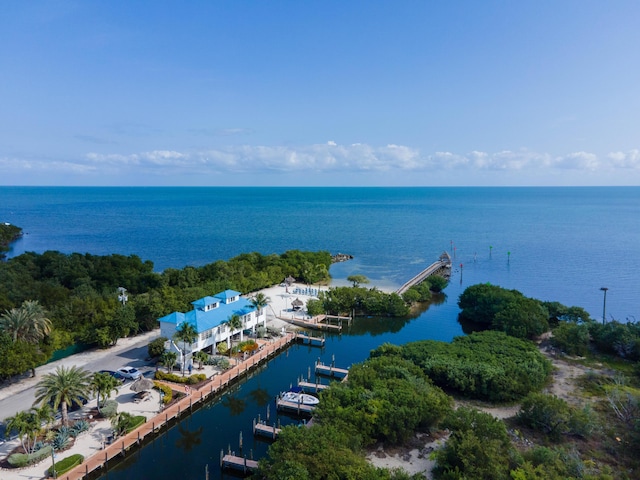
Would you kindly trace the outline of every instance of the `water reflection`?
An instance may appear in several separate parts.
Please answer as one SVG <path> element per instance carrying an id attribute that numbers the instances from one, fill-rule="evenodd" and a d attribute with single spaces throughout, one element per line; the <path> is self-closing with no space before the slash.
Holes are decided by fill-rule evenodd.
<path id="1" fill-rule="evenodd" d="M 243 413 L 246 407 L 246 401 L 242 398 L 236 395 L 229 394 L 222 400 L 222 405 L 229 410 L 231 416 L 235 416 L 239 415 Z"/>
<path id="2" fill-rule="evenodd" d="M 249 395 L 254 402 L 259 406 L 264 406 L 268 404 L 271 400 L 271 396 L 267 389 L 259 387 L 250 391 Z"/>
<path id="3" fill-rule="evenodd" d="M 179 437 L 175 443 L 176 448 L 183 450 L 185 453 L 190 451 L 197 446 L 201 444 L 202 440 L 203 427 L 202 425 L 197 429 L 192 431 L 188 429 L 188 427 L 183 427 L 182 424 L 178 424 L 178 429 Z"/>

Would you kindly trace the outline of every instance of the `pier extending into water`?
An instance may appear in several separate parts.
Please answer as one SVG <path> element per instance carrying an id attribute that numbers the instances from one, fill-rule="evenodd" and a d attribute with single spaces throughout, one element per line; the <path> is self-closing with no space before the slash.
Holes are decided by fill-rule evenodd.
<path id="1" fill-rule="evenodd" d="M 396 292 L 400 296 L 412 287 L 421 283 L 427 278 L 432 275 L 438 274 L 448 279 L 451 273 L 452 261 L 450 256 L 446 251 L 438 258 L 440 259 L 430 265 L 399 288 Z"/>
<path id="2" fill-rule="evenodd" d="M 134 431 L 117 438 L 114 442 L 90 457 L 86 458 L 84 462 L 70 471 L 57 477 L 61 480 L 80 480 L 91 473 L 104 467 L 108 462 L 117 457 L 124 457 L 133 449 L 142 445 L 146 438 L 159 434 L 162 430 L 166 429 L 171 422 L 178 419 L 186 412 L 191 412 L 193 408 L 200 405 L 208 398 L 219 393 L 235 380 L 245 375 L 294 341 L 295 336 L 292 332 L 264 345 L 262 349 L 242 362 L 224 372 L 211 378 L 196 388 L 192 388 L 190 394 L 169 405 L 163 410 Z M 221 465 L 224 459 L 223 468 L 235 468 L 245 472 L 257 468 L 257 462 L 229 454 L 228 456 L 221 455 Z"/>

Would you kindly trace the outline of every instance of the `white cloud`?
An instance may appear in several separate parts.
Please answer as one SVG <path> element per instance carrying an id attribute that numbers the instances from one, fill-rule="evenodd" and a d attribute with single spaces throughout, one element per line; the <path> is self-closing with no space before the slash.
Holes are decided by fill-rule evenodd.
<path id="1" fill-rule="evenodd" d="M 611 165 L 618 168 L 631 169 L 640 169 L 640 150 L 634 149 L 626 153 L 622 152 L 613 152 L 608 155 L 608 157 L 611 161 Z"/>
<path id="2" fill-rule="evenodd" d="M 605 171 L 609 174 L 630 169 L 640 170 L 640 150 L 610 153 L 602 160 L 592 153 L 581 151 L 555 156 L 548 153 L 540 153 L 524 149 L 489 152 L 475 150 L 465 153 L 446 151 L 426 153 L 405 145 L 393 144 L 378 146 L 361 143 L 339 144 L 334 141 L 300 146 L 263 146 L 245 145 L 197 151 L 157 150 L 129 153 L 90 153 L 76 160 L 0 158 L 0 168 L 6 173 L 30 175 L 34 172 L 54 172 L 78 175 L 113 176 L 144 174 L 147 178 L 198 176 L 204 181 L 209 177 L 213 181 L 219 176 L 240 174 L 263 175 L 276 174 L 305 175 L 338 175 L 342 178 L 349 174 L 377 174 L 380 179 L 405 176 L 410 184 L 420 178 L 424 181 L 445 175 L 463 178 L 464 174 L 503 172 L 506 178 L 526 178 L 526 174 L 541 179 L 546 175 L 579 174 L 591 175 Z"/>

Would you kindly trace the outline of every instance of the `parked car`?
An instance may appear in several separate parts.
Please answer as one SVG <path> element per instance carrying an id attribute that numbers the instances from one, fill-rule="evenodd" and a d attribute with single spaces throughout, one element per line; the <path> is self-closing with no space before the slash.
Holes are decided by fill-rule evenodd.
<path id="1" fill-rule="evenodd" d="M 135 380 L 141 377 L 142 373 L 137 369 L 133 367 L 129 366 L 125 366 L 125 367 L 120 368 L 116 371 L 125 377 L 125 378 Z"/>
<path id="2" fill-rule="evenodd" d="M 101 370 L 97 373 L 102 373 L 110 375 L 121 383 L 125 383 L 126 378 L 122 373 L 114 371 L 106 370 Z"/>

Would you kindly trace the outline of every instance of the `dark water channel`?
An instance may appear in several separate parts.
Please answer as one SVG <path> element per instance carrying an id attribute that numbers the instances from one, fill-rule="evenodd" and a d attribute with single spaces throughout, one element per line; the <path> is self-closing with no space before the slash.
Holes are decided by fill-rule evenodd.
<path id="1" fill-rule="evenodd" d="M 130 453 L 121 463 L 113 465 L 99 478 L 105 480 L 178 478 L 182 480 L 205 479 L 205 465 L 209 465 L 209 479 L 236 478 L 230 474 L 221 472 L 219 466 L 220 450 L 229 448 L 239 454 L 239 438 L 242 431 L 243 454 L 258 459 L 265 455 L 269 442 L 253 438 L 251 421 L 259 415 L 264 419 L 269 409 L 271 423 L 280 420 L 282 425 L 298 423 L 299 419 L 275 412 L 274 396 L 296 382 L 299 377 L 307 377 L 309 370 L 314 381 L 313 366 L 316 359 L 329 364 L 334 358 L 336 367 L 348 367 L 367 358 L 370 351 L 385 342 L 402 344 L 412 340 L 429 338 L 448 341 L 463 331 L 456 319 L 456 292 L 452 300 L 447 300 L 441 305 L 434 305 L 414 319 L 388 319 L 384 318 L 356 319 L 350 328 L 339 335 L 327 336 L 325 348 L 293 345 L 255 371 L 252 375 L 241 380 L 218 398 L 213 399 L 137 451 Z"/>

